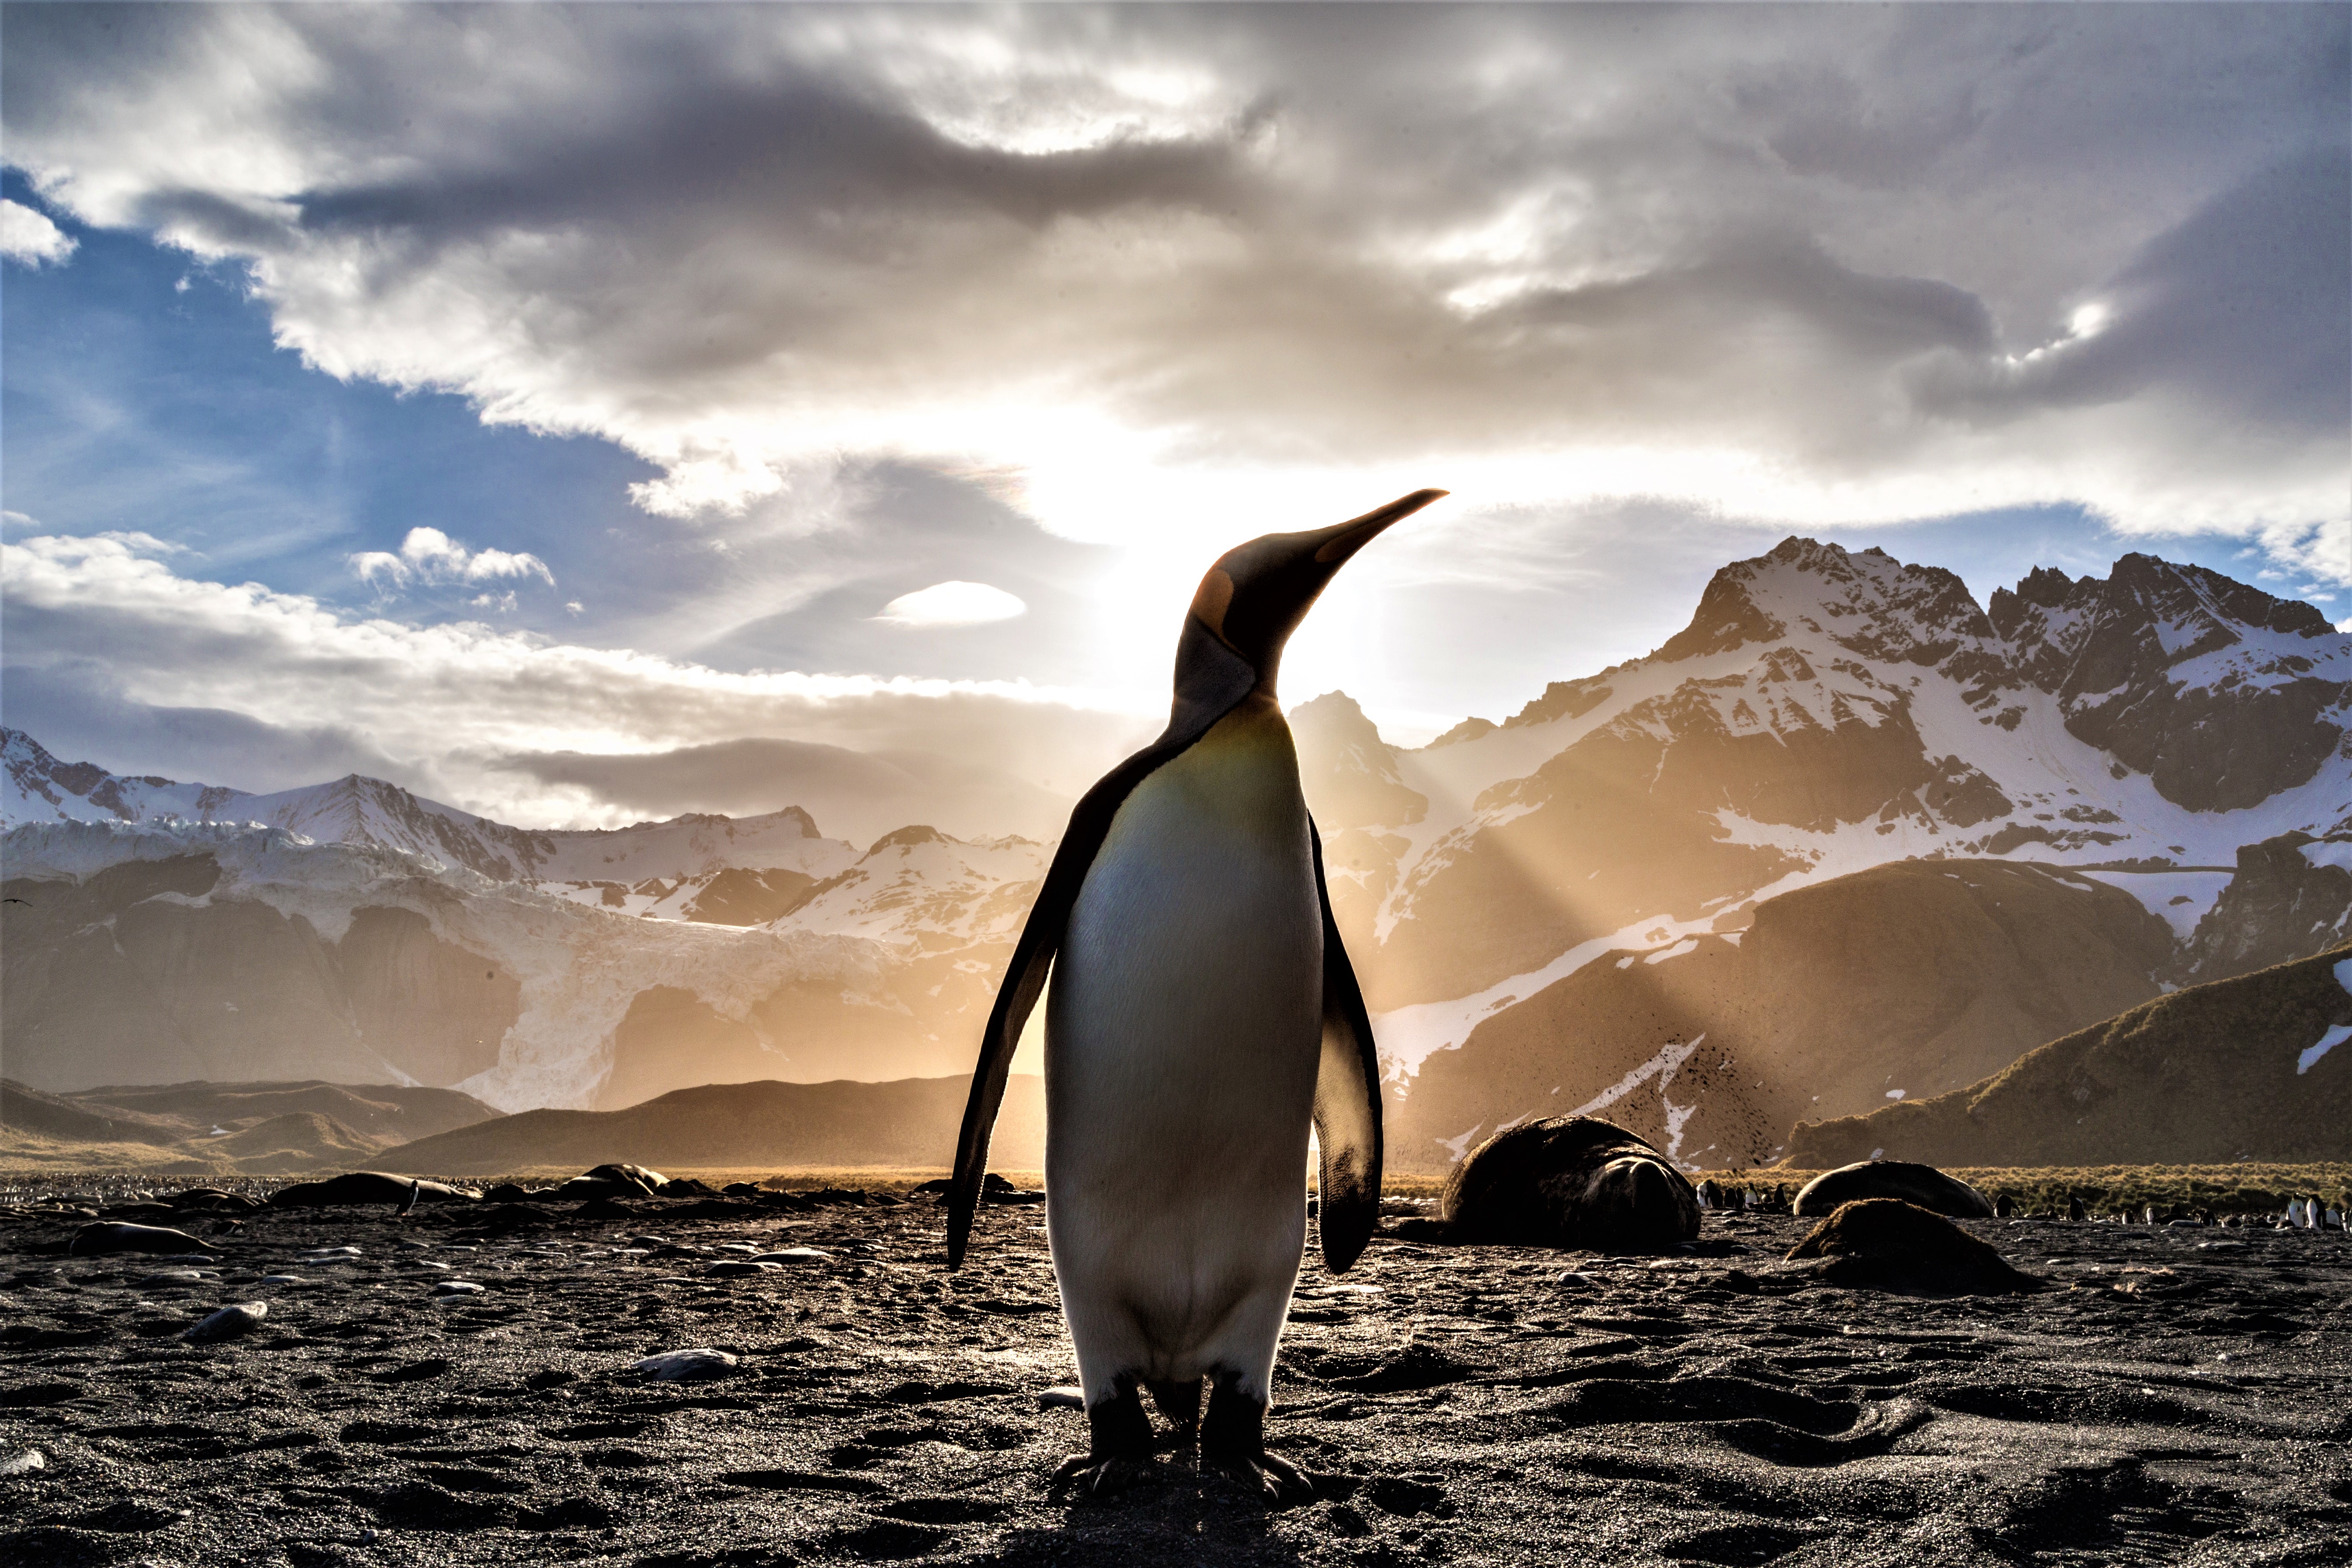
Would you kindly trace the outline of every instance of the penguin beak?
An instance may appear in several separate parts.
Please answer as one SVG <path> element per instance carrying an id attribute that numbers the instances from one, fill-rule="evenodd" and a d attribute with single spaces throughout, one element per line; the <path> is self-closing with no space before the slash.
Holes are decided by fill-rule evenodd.
<path id="1" fill-rule="evenodd" d="M 1423 488 L 1359 517 L 1327 529 L 1313 536 L 1319 541 L 1312 557 L 1317 563 L 1337 568 L 1389 527 L 1450 493 L 1444 489 Z"/>

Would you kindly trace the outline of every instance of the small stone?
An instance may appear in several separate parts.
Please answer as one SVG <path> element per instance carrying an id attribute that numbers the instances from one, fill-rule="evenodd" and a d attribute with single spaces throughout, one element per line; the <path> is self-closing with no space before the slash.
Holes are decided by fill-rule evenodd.
<path id="1" fill-rule="evenodd" d="M 437 1297 L 453 1298 L 466 1297 L 485 1293 L 485 1287 L 478 1283 L 457 1279 L 443 1279 L 436 1283 L 433 1293 Z"/>
<path id="2" fill-rule="evenodd" d="M 284 1274 L 274 1274 L 263 1277 L 258 1282 L 264 1286 L 285 1288 L 299 1288 L 310 1286 L 315 1282 L 310 1279 L 300 1276 Z"/>
<path id="3" fill-rule="evenodd" d="M 258 1325 L 268 1313 L 268 1304 L 262 1300 L 233 1304 L 217 1310 L 184 1332 L 180 1337 L 189 1343 L 206 1344 L 220 1342 L 244 1335 Z"/>
<path id="4" fill-rule="evenodd" d="M 823 1264 L 831 1261 L 830 1255 L 823 1250 L 810 1247 L 793 1247 L 759 1254 L 752 1261 L 769 1265 L 798 1265 Z"/>
<path id="5" fill-rule="evenodd" d="M 757 1256 L 762 1250 L 755 1245 L 738 1242 L 717 1243 L 712 1249 L 716 1251 L 742 1255 L 748 1257 Z"/>
<path id="6" fill-rule="evenodd" d="M 27 1449 L 0 1457 L 0 1477 L 26 1474 L 45 1468 L 47 1463 L 45 1454 L 37 1449 Z"/>
<path id="7" fill-rule="evenodd" d="M 632 1363 L 631 1370 L 658 1381 L 692 1381 L 719 1377 L 730 1373 L 738 1364 L 738 1356 L 709 1347 L 691 1347 L 649 1356 Z"/>
<path id="8" fill-rule="evenodd" d="M 709 1263 L 703 1271 L 706 1276 L 725 1278 L 752 1276 L 777 1271 L 780 1266 L 772 1262 L 737 1258 L 731 1258 Z"/>
<path id="9" fill-rule="evenodd" d="M 1035 1395 L 1037 1405 L 1042 1409 L 1064 1408 L 1085 1409 L 1084 1391 L 1075 1386 L 1060 1385 L 1045 1389 Z"/>
<path id="10" fill-rule="evenodd" d="M 216 1276 L 193 1269 L 177 1269 L 163 1271 L 143 1277 L 136 1283 L 142 1288 L 190 1287 L 201 1284 Z"/>

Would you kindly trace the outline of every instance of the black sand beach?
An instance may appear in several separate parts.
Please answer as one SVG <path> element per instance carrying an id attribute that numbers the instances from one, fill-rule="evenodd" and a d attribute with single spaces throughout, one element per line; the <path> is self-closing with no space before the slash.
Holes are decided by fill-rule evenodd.
<path id="1" fill-rule="evenodd" d="M 747 1203 L 614 1205 L 258 1212 L 234 1236 L 193 1220 L 216 1262 L 50 1256 L 83 1218 L 19 1210 L 0 1220 L 0 1559 L 12 1563 L 601 1563 L 696 1565 L 848 1562 L 1874 1564 L 2346 1563 L 2352 1552 L 2352 1247 L 2342 1234 L 2009 1221 L 1967 1226 L 2051 1288 L 2031 1296 L 1923 1299 L 1825 1288 L 1782 1257 L 1810 1222 L 1710 1214 L 1693 1249 L 1658 1259 L 1377 1242 L 1355 1270 L 1333 1279 L 1310 1256 L 1283 1350 L 1269 1443 L 1314 1478 L 1317 1500 L 1269 1512 L 1172 1456 L 1160 1479 L 1108 1501 L 1052 1496 L 1055 1466 L 1085 1444 L 1084 1417 L 1037 1397 L 1074 1376 L 1035 1206 L 984 1210 L 970 1266 L 946 1276 L 936 1204 L 865 1198 L 791 1212 Z M 629 1370 L 641 1358 L 693 1346 L 735 1356 L 721 1376 L 665 1383 Z M 224 1303 L 257 1300 L 268 1315 L 244 1337 L 200 1347 L 176 1335 Z M 713 1264 L 791 1247 L 826 1255 L 716 1277 Z"/>

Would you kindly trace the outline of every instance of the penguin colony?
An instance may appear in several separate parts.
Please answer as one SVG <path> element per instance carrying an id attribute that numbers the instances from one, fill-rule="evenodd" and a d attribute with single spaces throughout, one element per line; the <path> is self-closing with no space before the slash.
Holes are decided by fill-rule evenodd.
<path id="1" fill-rule="evenodd" d="M 1224 553 L 1202 578 L 1177 644 L 1171 717 L 1163 735 L 1101 779 L 1078 803 L 1017 945 L 983 1037 L 949 1194 L 949 1267 L 961 1265 L 982 1190 L 992 1129 L 1024 1023 L 1045 996 L 1049 1245 L 1089 1418 L 1090 1446 L 1058 1479 L 1097 1491 L 1128 1484 L 1148 1466 L 1155 1443 L 1142 1389 L 1202 1460 L 1270 1499 L 1310 1487 L 1263 1445 L 1273 1364 L 1306 1238 L 1304 1173 L 1310 1124 L 1320 1146 L 1319 1226 L 1325 1261 L 1336 1271 L 1352 1264 L 1376 1226 L 1381 1173 L 1381 1076 L 1363 998 L 1331 915 L 1319 845 L 1275 688 L 1282 648 L 1338 568 L 1381 531 L 1445 493 L 1423 489 L 1338 526 L 1259 538 Z"/>

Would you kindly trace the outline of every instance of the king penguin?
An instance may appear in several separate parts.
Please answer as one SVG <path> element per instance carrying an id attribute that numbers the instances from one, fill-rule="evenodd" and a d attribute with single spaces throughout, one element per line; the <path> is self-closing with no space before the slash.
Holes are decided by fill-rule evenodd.
<path id="1" fill-rule="evenodd" d="M 1311 1489 L 1295 1468 L 1264 1450 L 1272 1369 L 1306 1240 L 1305 1170 L 1310 1125 L 1319 1146 L 1319 1231 L 1327 1266 L 1342 1271 L 1357 1258 L 1376 1226 L 1381 1172 L 1381 1077 L 1365 1003 L 1332 917 L 1319 844 L 1275 687 L 1283 647 L 1339 567 L 1384 530 L 1447 493 L 1423 489 L 1337 526 L 1257 538 L 1223 554 L 1202 578 L 1178 639 L 1171 721 L 1161 736 L 1102 778 L 1077 804 L 1015 950 L 984 1033 L 949 1191 L 949 1264 L 961 1266 L 986 1173 L 988 1146 L 1018 1039 L 1041 994 L 1045 996 L 1046 1215 L 1051 1253 L 1089 1416 L 1090 1451 L 1065 1465 L 1062 1479 L 1103 1490 L 1132 1479 L 1154 1448 L 1140 1388 L 1211 1466 L 1269 1499 Z"/>

